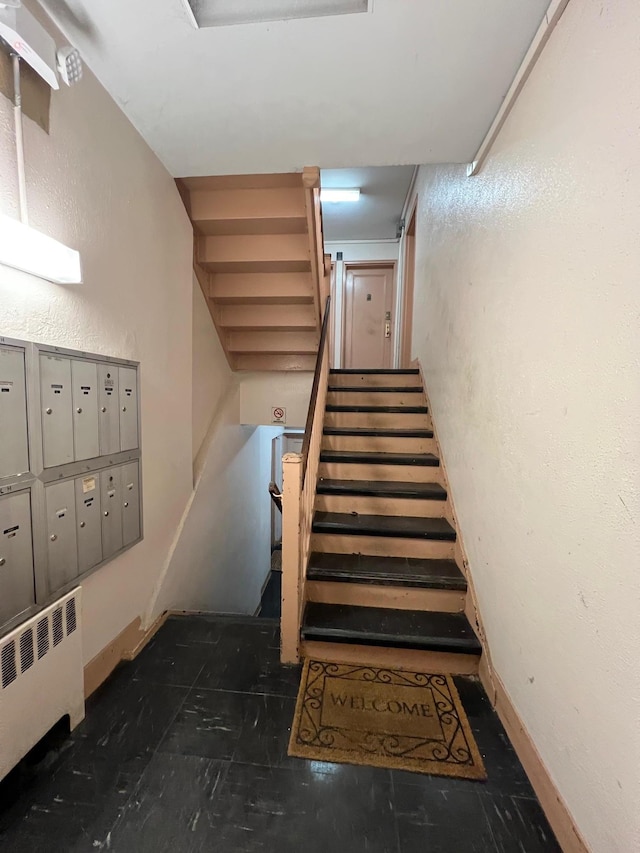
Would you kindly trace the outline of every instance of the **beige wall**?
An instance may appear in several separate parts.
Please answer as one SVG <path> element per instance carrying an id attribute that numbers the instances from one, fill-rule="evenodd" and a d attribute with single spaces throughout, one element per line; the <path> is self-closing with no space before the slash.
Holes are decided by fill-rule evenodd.
<path id="1" fill-rule="evenodd" d="M 89 70 L 80 85 L 52 93 L 50 136 L 29 120 L 25 121 L 26 165 L 31 224 L 81 251 L 85 284 L 63 288 L 0 266 L 0 334 L 141 361 L 141 381 L 145 540 L 83 581 L 84 657 L 87 662 L 146 607 L 192 488 L 191 378 L 192 242 L 190 225 L 171 177 Z M 17 215 L 17 191 L 11 103 L 0 95 L 0 210 L 11 215 Z"/>
<path id="2" fill-rule="evenodd" d="M 272 425 L 272 407 L 283 407 L 286 411 L 285 425 L 290 428 L 304 428 L 307 416 L 313 380 L 313 373 L 292 371 L 287 373 L 237 373 L 240 386 L 240 423 L 250 425 Z"/>
<path id="3" fill-rule="evenodd" d="M 194 275 L 193 280 L 193 350 L 192 373 L 193 388 L 192 413 L 193 456 L 195 461 L 202 446 L 212 421 L 229 386 L 234 380 L 218 336 L 215 331 L 202 289 Z"/>
<path id="4" fill-rule="evenodd" d="M 640 4 L 635 0 L 572 0 L 479 176 L 467 179 L 464 166 L 422 168 L 420 172 L 413 351 L 423 366 L 494 663 L 551 774 L 594 853 L 626 853 L 640 849 L 640 509 L 640 77 Z"/>

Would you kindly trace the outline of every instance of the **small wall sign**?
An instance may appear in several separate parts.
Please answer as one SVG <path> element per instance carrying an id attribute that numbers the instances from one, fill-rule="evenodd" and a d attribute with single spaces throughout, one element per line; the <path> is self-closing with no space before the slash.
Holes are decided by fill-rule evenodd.
<path id="1" fill-rule="evenodd" d="M 282 424 L 286 424 L 286 409 L 282 407 L 272 407 L 272 423 Z"/>

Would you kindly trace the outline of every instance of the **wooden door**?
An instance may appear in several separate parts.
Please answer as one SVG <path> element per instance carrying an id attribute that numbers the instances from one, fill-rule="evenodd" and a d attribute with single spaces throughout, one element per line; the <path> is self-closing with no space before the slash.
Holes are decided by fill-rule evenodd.
<path id="1" fill-rule="evenodd" d="M 394 299 L 394 265 L 389 265 L 347 267 L 345 287 L 345 310 L 343 367 L 348 368 L 360 368 L 387 369 L 392 367 L 393 352 L 392 347 L 393 323 L 392 315 Z"/>

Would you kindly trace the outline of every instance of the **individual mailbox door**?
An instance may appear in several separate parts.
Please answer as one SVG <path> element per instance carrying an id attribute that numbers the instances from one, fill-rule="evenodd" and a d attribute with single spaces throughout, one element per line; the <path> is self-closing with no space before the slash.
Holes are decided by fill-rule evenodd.
<path id="1" fill-rule="evenodd" d="M 48 548 L 48 572 L 50 592 L 55 592 L 78 576 L 78 563 L 76 529 L 75 489 L 73 479 L 48 485 L 45 490 L 46 501 Z"/>
<path id="2" fill-rule="evenodd" d="M 139 469 L 138 462 L 136 461 L 122 466 L 122 485 L 123 545 L 126 547 L 140 538 L 140 510 Z"/>
<path id="3" fill-rule="evenodd" d="M 123 451 L 135 449 L 139 447 L 138 428 L 137 372 L 134 368 L 120 367 L 119 372 L 120 432 L 120 449 Z"/>
<path id="4" fill-rule="evenodd" d="M 25 611 L 35 603 L 35 595 L 31 530 L 30 492 L 20 492 L 0 497 L 0 625 L 4 625 L 9 620 Z"/>
<path id="5" fill-rule="evenodd" d="M 103 558 L 107 559 L 123 548 L 122 503 L 121 480 L 121 469 L 117 467 L 108 469 L 100 473 L 100 492 L 102 519 L 102 536 Z"/>
<path id="6" fill-rule="evenodd" d="M 99 474 L 95 473 L 75 479 L 76 515 L 77 529 L 78 563 L 79 575 L 99 564 L 102 560 L 102 529 L 100 503 L 100 489 Z"/>
<path id="7" fill-rule="evenodd" d="M 97 365 L 91 362 L 73 359 L 71 363 L 72 383 L 74 445 L 74 454 L 75 460 L 84 460 L 99 456 L 98 417 Z"/>
<path id="8" fill-rule="evenodd" d="M 118 367 L 110 364 L 98 364 L 98 371 L 99 436 L 100 455 L 114 454 L 120 452 L 119 409 L 119 396 Z"/>
<path id="9" fill-rule="evenodd" d="M 0 346 L 0 478 L 27 472 L 29 468 L 24 352 Z"/>
<path id="10" fill-rule="evenodd" d="M 71 364 L 69 359 L 41 353 L 40 360 L 42 417 L 43 461 L 45 469 L 73 461 L 74 455 L 71 383 Z"/>

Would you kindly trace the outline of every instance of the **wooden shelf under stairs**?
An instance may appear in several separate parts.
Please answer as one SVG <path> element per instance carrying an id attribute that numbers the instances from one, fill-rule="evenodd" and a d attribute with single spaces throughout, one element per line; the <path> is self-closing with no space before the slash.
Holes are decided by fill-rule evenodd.
<path id="1" fill-rule="evenodd" d="M 401 666 L 459 673 L 476 673 L 482 648 L 467 615 L 467 586 L 457 532 L 419 371 L 331 370 L 312 528 L 312 551 L 307 568 L 306 601 L 301 631 L 303 654 L 335 660 L 386 666 Z"/>

